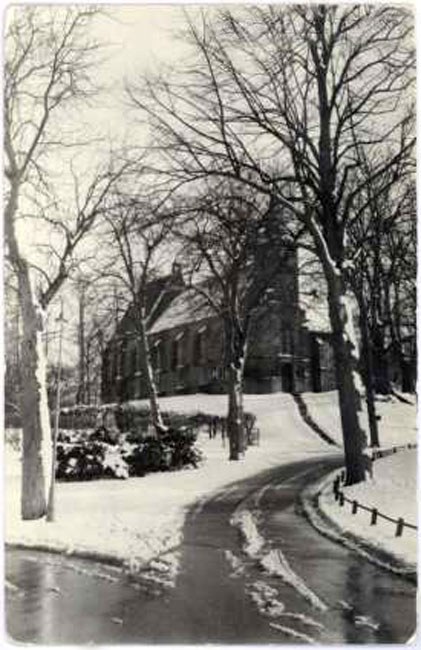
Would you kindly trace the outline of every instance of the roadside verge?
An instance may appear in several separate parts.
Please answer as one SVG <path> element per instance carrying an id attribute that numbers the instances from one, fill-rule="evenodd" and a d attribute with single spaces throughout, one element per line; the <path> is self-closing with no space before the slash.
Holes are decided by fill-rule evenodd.
<path id="1" fill-rule="evenodd" d="M 359 554 L 371 562 L 404 578 L 417 585 L 417 572 L 415 563 L 409 562 L 378 546 L 361 536 L 352 533 L 343 529 L 327 515 L 323 508 L 323 497 L 332 487 L 333 481 L 340 471 L 336 470 L 317 482 L 307 487 L 300 495 L 300 504 L 303 513 L 314 528 L 323 535 Z"/>

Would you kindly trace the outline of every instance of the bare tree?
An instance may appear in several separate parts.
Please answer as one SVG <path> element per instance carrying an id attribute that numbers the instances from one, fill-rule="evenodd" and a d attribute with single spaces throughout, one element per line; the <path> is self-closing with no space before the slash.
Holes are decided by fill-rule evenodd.
<path id="1" fill-rule="evenodd" d="M 413 175 L 414 163 L 411 150 L 381 177 L 371 180 L 355 201 L 353 217 L 348 232 L 348 258 L 354 261 L 346 279 L 358 302 L 362 349 L 362 366 L 370 428 L 370 446 L 379 446 L 378 431 L 374 397 L 376 392 L 389 393 L 391 389 L 389 367 L 393 352 L 391 348 L 393 337 L 392 312 L 390 308 L 391 290 L 396 280 L 407 288 L 403 267 L 413 270 L 406 274 L 406 280 L 411 278 L 413 288 L 416 276 L 414 257 L 416 243 L 415 232 L 416 211 L 413 196 Z M 361 151 L 360 166 L 361 173 L 372 179 L 372 164 Z M 402 314 L 406 311 L 400 303 L 396 313 Z M 415 310 L 412 314 L 412 327 L 415 327 Z M 389 245 L 397 240 L 400 244 L 396 247 Z"/>
<path id="2" fill-rule="evenodd" d="M 367 314 L 367 327 L 372 347 L 373 365 L 373 380 L 378 392 L 389 393 L 392 389 L 392 382 L 396 381 L 391 372 L 391 364 L 400 368 L 401 389 L 406 392 L 413 391 L 415 386 L 416 292 L 416 224 L 415 186 L 413 179 L 403 180 L 378 200 L 374 198 L 370 205 L 367 227 L 352 235 L 360 239 L 360 252 L 357 262 L 360 279 L 360 292 L 366 304 Z"/>
<path id="3" fill-rule="evenodd" d="M 89 269 L 89 261 L 83 265 L 83 273 L 79 272 L 75 279 L 74 286 L 75 301 L 78 306 L 78 317 L 75 336 L 78 349 L 78 357 L 76 403 L 81 404 L 98 403 L 100 399 L 101 385 L 101 374 L 102 356 L 104 349 L 104 337 L 114 324 L 114 313 L 112 291 L 107 285 L 103 277 Z M 99 265 L 97 250 L 96 265 Z"/>
<path id="4" fill-rule="evenodd" d="M 63 175 L 54 167 L 66 168 L 66 154 L 70 147 L 87 143 L 75 139 L 76 127 L 72 131 L 71 110 L 85 103 L 95 91 L 90 75 L 97 58 L 98 46 L 90 39 L 89 30 L 96 13 L 93 7 L 44 7 L 18 6 L 9 9 L 5 37 L 4 94 L 4 133 L 6 190 L 5 211 L 5 230 L 7 253 L 17 277 L 23 333 L 21 358 L 23 443 L 22 514 L 23 519 L 38 519 L 46 513 L 48 491 L 51 480 L 51 436 L 46 387 L 46 367 L 43 340 L 46 310 L 76 265 L 75 253 L 103 210 L 105 198 L 124 167 L 105 163 L 92 173 L 91 180 L 82 181 L 72 169 L 74 202 L 63 189 Z M 21 223 L 26 223 L 38 237 L 45 231 L 43 260 L 36 266 L 29 252 L 30 238 L 22 239 Z M 39 280 L 35 287 L 34 272 Z"/>
<path id="5" fill-rule="evenodd" d="M 189 286 L 198 297 L 199 304 L 207 307 L 223 324 L 224 344 L 224 365 L 228 399 L 227 433 L 229 440 L 229 460 L 238 460 L 243 457 L 246 447 L 243 417 L 243 385 L 250 329 L 263 320 L 268 298 L 274 291 L 273 282 L 280 279 L 281 272 L 287 277 L 286 263 L 294 249 L 294 241 L 287 227 L 287 218 L 274 208 L 267 196 L 248 190 L 244 184 L 226 181 L 222 184 L 206 183 L 202 195 L 186 198 L 183 227 L 178 230 L 178 235 L 184 245 L 178 257 L 184 269 L 184 273 Z"/>
<path id="6" fill-rule="evenodd" d="M 115 206 L 110 210 L 106 218 L 107 232 L 103 241 L 108 243 L 110 257 L 107 261 L 107 267 L 103 272 L 103 276 L 112 279 L 128 297 L 127 316 L 130 320 L 130 326 L 137 338 L 142 369 L 142 377 L 145 382 L 150 405 L 151 422 L 158 436 L 167 430 L 161 414 L 148 334 L 149 326 L 162 299 L 162 295 L 158 297 L 155 303 L 151 305 L 148 293 L 151 283 L 159 274 L 159 269 L 166 255 L 165 251 L 172 233 L 172 217 L 170 213 L 162 214 L 151 202 L 125 196 L 120 194 Z M 162 292 L 174 290 L 172 283 Z"/>
<path id="7" fill-rule="evenodd" d="M 235 178 L 274 197 L 308 232 L 325 274 L 336 367 L 348 484 L 364 480 L 366 438 L 361 421 L 361 393 L 357 375 L 358 355 L 344 269 L 353 263 L 347 258 L 346 237 L 354 212 L 354 204 L 370 183 L 383 177 L 413 145 L 413 130 L 407 112 L 413 75 L 413 17 L 407 9 L 399 7 L 354 5 L 272 5 L 221 11 L 209 19 L 204 15 L 188 24 L 188 33 L 195 62 L 173 78 L 160 76 L 127 89 L 133 106 L 150 118 L 156 146 L 161 148 L 160 170 L 167 170 L 176 183 L 196 183 L 209 176 Z M 361 149 L 372 164 L 370 178 L 360 173 L 359 161 Z M 387 158 L 382 154 L 387 146 L 390 152 Z M 251 169 L 258 177 L 247 174 Z"/>

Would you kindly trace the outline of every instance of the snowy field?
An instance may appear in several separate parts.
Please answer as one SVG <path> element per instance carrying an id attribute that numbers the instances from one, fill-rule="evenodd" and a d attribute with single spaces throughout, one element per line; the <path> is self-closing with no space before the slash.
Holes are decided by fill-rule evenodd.
<path id="1" fill-rule="evenodd" d="M 207 459 L 199 469 L 167 473 L 157 473 L 124 481 L 108 480 L 79 483 L 59 483 L 57 487 L 56 523 L 24 522 L 19 520 L 20 482 L 19 478 L 20 466 L 17 453 L 7 448 L 6 469 L 6 540 L 31 546 L 38 545 L 70 553 L 76 551 L 103 557 L 113 557 L 125 563 L 134 572 L 160 554 L 166 555 L 170 573 L 177 561 L 176 552 L 181 539 L 185 513 L 194 503 L 206 498 L 213 492 L 231 483 L 280 464 L 325 453 L 330 454 L 336 449 L 326 444 L 302 421 L 292 397 L 284 393 L 267 395 L 245 395 L 245 409 L 255 414 L 260 432 L 260 446 L 249 447 L 244 461 L 228 462 L 228 448 L 223 446 L 220 436 L 210 441 L 206 432 L 199 435 L 199 443 Z M 415 408 L 399 404 L 387 405 L 390 411 L 387 421 L 383 418 L 380 429 L 383 437 L 383 428 L 392 444 L 414 441 L 415 437 Z M 189 395 L 160 399 L 162 409 L 167 411 L 198 412 L 219 415 L 226 414 L 226 397 L 215 395 Z M 336 409 L 334 392 L 320 396 L 304 396 L 308 404 L 312 403 L 312 415 L 323 427 L 328 413 L 331 424 L 328 432 L 339 439 L 333 415 Z M 314 401 L 323 397 L 323 408 L 313 408 Z M 415 503 L 415 487 L 410 497 Z"/>
<path id="2" fill-rule="evenodd" d="M 380 446 L 386 448 L 408 443 L 415 443 L 417 439 L 416 422 L 416 411 L 415 400 L 413 396 L 407 396 L 414 404 L 407 404 L 400 401 L 395 397 L 388 399 L 376 399 L 376 413 L 381 418 L 379 422 L 379 432 Z M 327 433 L 338 443 L 342 444 L 340 420 L 337 391 L 322 393 L 304 393 L 302 396 L 307 406 L 309 414 L 322 428 Z M 368 433 L 368 422 L 364 403 L 363 422 Z"/>
<path id="3" fill-rule="evenodd" d="M 397 453 L 376 461 L 373 465 L 373 478 L 363 484 L 342 488 L 346 498 L 357 501 L 370 508 L 377 508 L 378 512 L 395 519 L 402 518 L 409 523 L 417 526 L 417 450 L 410 450 Z M 378 548 L 388 551 L 408 563 L 415 565 L 417 560 L 417 532 L 404 527 L 402 537 L 395 537 L 396 525 L 379 517 L 375 526 L 370 525 L 371 513 L 360 510 L 354 515 L 351 514 L 351 504 L 347 503 L 342 507 L 335 501 L 330 484 L 329 489 L 324 491 L 320 500 L 320 506 L 327 516 L 344 530 L 365 539 Z"/>

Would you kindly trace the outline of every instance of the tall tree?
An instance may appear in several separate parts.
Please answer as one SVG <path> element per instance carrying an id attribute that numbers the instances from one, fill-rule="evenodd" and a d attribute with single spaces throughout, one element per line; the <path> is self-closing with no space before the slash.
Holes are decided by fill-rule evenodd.
<path id="1" fill-rule="evenodd" d="M 355 202 L 371 181 L 384 178 L 413 145 L 414 134 L 407 116 L 414 65 L 413 17 L 406 8 L 392 6 L 340 5 L 317 5 L 311 4 L 225 9 L 187 24 L 195 63 L 172 77 L 158 77 L 127 89 L 133 105 L 149 116 L 157 145 L 161 147 L 162 159 L 157 164 L 171 175 L 176 183 L 193 183 L 210 176 L 235 178 L 271 195 L 294 216 L 310 235 L 325 274 L 336 367 L 348 484 L 357 483 L 365 478 L 364 453 L 366 438 L 361 419 L 361 393 L 358 378 L 358 353 L 344 271 L 346 261 L 346 240 Z M 372 163 L 370 178 L 361 175 L 358 162 L 361 148 Z M 249 169 L 258 174 L 258 180 L 246 174 Z M 387 146 L 390 156 L 381 155 Z"/>
<path id="2" fill-rule="evenodd" d="M 389 169 L 382 178 L 371 180 L 355 202 L 353 215 L 348 234 L 347 256 L 351 263 L 347 281 L 358 301 L 362 351 L 362 372 L 366 388 L 366 398 L 369 418 L 371 446 L 379 446 L 378 431 L 374 397 L 376 392 L 387 393 L 391 391 L 390 365 L 396 350 L 402 348 L 393 344 L 393 311 L 390 307 L 391 289 L 397 281 L 407 289 L 406 296 L 411 294 L 410 286 L 415 287 L 416 268 L 414 255 L 416 244 L 415 230 L 416 216 L 413 187 L 413 176 L 414 164 L 412 152 L 408 150 L 408 155 L 401 159 L 399 167 Z M 371 162 L 362 156 L 360 160 L 360 172 L 371 178 Z M 402 302 L 396 311 L 410 318 L 412 328 L 415 328 L 415 309 L 410 317 Z M 398 247 L 390 244 L 399 240 Z M 409 273 L 403 273 L 405 267 Z"/>
<path id="3" fill-rule="evenodd" d="M 130 325 L 137 338 L 142 369 L 142 377 L 145 383 L 150 405 L 151 422 L 158 436 L 165 432 L 167 428 L 162 418 L 152 360 L 152 352 L 149 344 L 148 333 L 149 326 L 154 317 L 154 312 L 163 296 L 158 297 L 156 302 L 151 306 L 148 291 L 150 284 L 159 274 L 159 268 L 165 260 L 165 248 L 169 243 L 172 232 L 172 217 L 170 213 L 162 214 L 151 201 L 146 203 L 135 198 L 120 195 L 116 204 L 106 216 L 108 235 L 103 241 L 108 240 L 112 263 L 107 259 L 107 267 L 102 274 L 117 282 L 120 288 L 128 297 L 128 313 L 130 313 Z M 164 291 L 174 290 L 174 286 L 170 284 Z"/>
<path id="4" fill-rule="evenodd" d="M 223 323 L 224 343 L 224 365 L 228 399 L 227 433 L 229 440 L 229 460 L 238 460 L 244 456 L 246 446 L 243 417 L 243 385 L 250 329 L 258 321 L 262 321 L 269 290 L 273 289 L 274 281 L 279 283 L 281 272 L 285 281 L 287 276 L 286 263 L 294 249 L 294 242 L 288 230 L 285 216 L 274 210 L 268 197 L 249 190 L 241 183 L 226 180 L 223 184 L 207 183 L 201 196 L 189 197 L 186 208 L 187 217 L 178 233 L 184 245 L 179 257 L 192 290 L 198 295 L 199 299 Z"/>
<path id="5" fill-rule="evenodd" d="M 23 462 L 22 477 L 22 518 L 37 519 L 45 515 L 51 475 L 51 434 L 47 401 L 45 352 L 42 339 L 45 327 L 46 310 L 75 266 L 75 252 L 94 224 L 104 205 L 104 200 L 113 184 L 123 171 L 106 163 L 92 173 L 91 180 L 81 180 L 73 169 L 69 175 L 73 182 L 74 202 L 65 193 L 62 171 L 66 166 L 66 154 L 73 145 L 88 143 L 75 138 L 80 113 L 71 113 L 90 98 L 95 89 L 90 76 L 96 61 L 98 47 L 90 37 L 90 27 L 97 12 L 93 7 L 16 6 L 9 8 L 5 35 L 4 90 L 4 133 L 6 192 L 4 219 L 7 253 L 17 277 L 23 335 L 21 357 L 22 383 Z M 32 237 L 26 237 L 20 224 L 29 225 L 34 238 L 44 247 L 45 257 L 35 266 L 29 251 Z M 34 271 L 39 282 L 34 284 Z"/>

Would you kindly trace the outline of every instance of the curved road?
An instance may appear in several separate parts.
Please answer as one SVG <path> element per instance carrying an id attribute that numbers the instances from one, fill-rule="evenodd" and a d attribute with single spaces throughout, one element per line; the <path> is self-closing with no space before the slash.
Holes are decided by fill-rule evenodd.
<path id="1" fill-rule="evenodd" d="M 7 629 L 12 638 L 21 642 L 66 644 L 99 643 L 289 643 L 298 642 L 337 643 L 403 643 L 410 637 L 416 625 L 415 599 L 417 591 L 413 585 L 372 565 L 357 555 L 321 536 L 306 522 L 296 508 L 297 497 L 302 488 L 343 461 L 338 455 L 287 464 L 227 487 L 198 507 L 192 509 L 186 518 L 183 543 L 179 550 L 180 566 L 175 587 L 163 587 L 158 568 L 139 574 L 136 579 L 122 574 L 120 570 L 90 562 L 46 553 L 9 549 L 6 554 Z M 261 557 L 255 552 L 252 557 L 244 553 L 244 539 L 230 522 L 232 514 L 254 503 L 257 498 L 262 512 L 259 528 L 271 542 L 267 550 L 273 551 L 270 557 L 285 558 L 289 567 L 283 578 L 278 571 L 264 570 Z"/>

